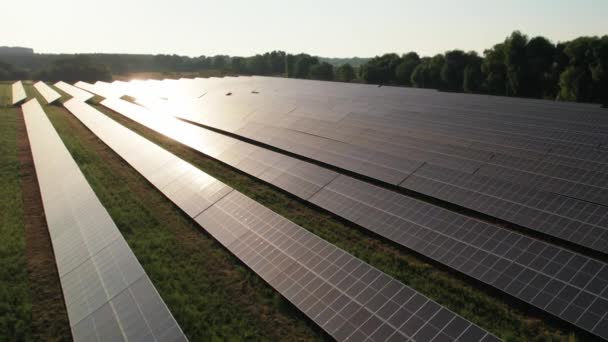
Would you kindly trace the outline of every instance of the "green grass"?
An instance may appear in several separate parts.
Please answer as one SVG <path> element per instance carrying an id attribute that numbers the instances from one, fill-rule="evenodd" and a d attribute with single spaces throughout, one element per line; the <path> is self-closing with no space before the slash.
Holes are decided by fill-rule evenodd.
<path id="1" fill-rule="evenodd" d="M 10 106 L 11 100 L 11 88 L 9 83 L 1 83 L 0 88 L 0 246 L 0 341 L 19 341 L 31 339 L 31 324 L 32 320 L 31 307 L 31 299 L 29 294 L 23 216 L 22 197 L 16 134 L 18 110 Z"/>
<path id="2" fill-rule="evenodd" d="M 44 109 L 91 185 L 121 231 L 156 287 L 188 337 L 193 341 L 237 341 L 244 340 L 297 341 L 325 340 L 326 336 L 264 282 L 213 239 L 201 231 L 196 223 L 184 215 L 158 191 L 87 130 L 70 114 L 61 107 L 45 105 Z"/>
<path id="3" fill-rule="evenodd" d="M 303 227 L 349 252 L 442 304 L 461 315 L 508 341 L 567 341 L 593 339 L 586 334 L 577 334 L 568 326 L 534 314 L 528 309 L 506 303 L 504 299 L 493 292 L 481 290 L 477 284 L 431 265 L 405 249 L 379 239 L 371 234 L 335 218 L 330 215 L 304 204 L 292 197 L 256 179 L 194 151 L 101 106 L 96 106 L 100 111 L 193 164 L 199 168 Z"/>

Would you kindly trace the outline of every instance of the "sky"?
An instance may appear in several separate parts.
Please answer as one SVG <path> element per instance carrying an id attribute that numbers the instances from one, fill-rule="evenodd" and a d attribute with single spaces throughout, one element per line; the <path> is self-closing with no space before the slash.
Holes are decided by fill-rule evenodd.
<path id="1" fill-rule="evenodd" d="M 193 56 L 222 54 L 248 56 L 273 50 L 281 50 L 293 53 L 305 52 L 314 55 L 329 57 L 369 57 L 389 52 L 401 53 L 415 51 L 422 55 L 431 55 L 453 49 L 482 51 L 501 41 L 514 30 L 519 30 L 531 36 L 542 35 L 554 42 L 568 40 L 585 35 L 608 35 L 608 0 L 378 0 L 370 1 L 314 0 L 300 1 L 278 0 L 233 0 L 229 1 L 187 0 L 51 0 L 10 0 L 2 6 L 4 15 L 0 22 L 0 45 L 32 47 L 36 52 L 55 53 L 87 53 L 98 52 L 115 53 L 176 54 Z"/>

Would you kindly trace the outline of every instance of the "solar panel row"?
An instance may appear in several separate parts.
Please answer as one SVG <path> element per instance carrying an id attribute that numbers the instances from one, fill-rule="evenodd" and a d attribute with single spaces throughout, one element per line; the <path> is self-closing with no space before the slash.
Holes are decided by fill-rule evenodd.
<path id="1" fill-rule="evenodd" d="M 476 150 L 469 147 L 450 146 L 450 150 L 440 149 L 436 146 L 443 143 L 408 137 L 404 140 L 400 134 L 391 134 L 391 130 L 365 131 L 373 123 L 360 122 L 356 124 L 349 122 L 350 114 L 341 120 L 341 124 L 317 120 L 287 118 L 282 121 L 272 117 L 260 119 L 248 114 L 241 125 L 233 125 L 233 121 L 213 117 L 220 114 L 218 110 L 201 116 L 186 117 L 188 119 L 268 144 L 295 153 L 392 184 L 397 184 L 403 181 L 412 170 L 413 165 L 428 163 L 468 173 L 480 173 L 499 179 L 521 184 L 543 191 L 549 191 L 608 206 L 608 169 L 605 165 L 595 166 L 590 170 L 582 169 L 571 162 L 566 165 L 558 164 L 559 160 L 551 162 L 498 154 L 493 151 Z M 457 131 L 454 127 L 436 128 L 447 124 L 430 123 L 418 124 L 413 120 L 407 120 L 407 124 L 386 123 L 395 127 L 405 126 L 405 130 L 414 130 L 420 135 L 435 133 L 449 133 L 453 135 Z M 461 137 L 474 136 L 478 137 L 482 134 L 478 128 L 472 128 L 463 133 Z M 500 139 L 488 138 L 484 142 L 498 144 L 504 139 L 517 140 L 513 135 L 506 135 Z M 307 149 L 298 151 L 293 145 L 288 143 L 290 137 L 294 137 L 298 145 L 302 145 Z M 540 146 L 532 141 L 519 146 L 528 145 Z M 544 149 L 549 149 L 550 145 L 544 143 Z M 457 152 L 452 155 L 448 151 Z M 381 120 L 376 118 L 376 124 Z"/>
<path id="2" fill-rule="evenodd" d="M 12 84 L 12 105 L 18 105 L 25 100 L 26 100 L 27 96 L 25 90 L 21 81 L 18 81 Z"/>
<path id="3" fill-rule="evenodd" d="M 33 85 L 36 89 L 42 96 L 48 104 L 51 104 L 61 98 L 61 95 L 54 90 L 45 83 L 41 81 L 38 82 Z"/>
<path id="4" fill-rule="evenodd" d="M 234 254 L 332 336 L 338 340 L 400 341 L 404 340 L 427 341 L 496 341 L 495 337 L 376 269 L 282 217 L 211 177 L 170 153 L 115 122 L 86 104 L 72 100 L 65 103 L 66 108 L 95 134 Z"/>
<path id="5" fill-rule="evenodd" d="M 90 93 L 79 88 L 69 84 L 62 81 L 58 81 L 54 86 L 60 89 L 74 98 L 75 98 L 81 101 L 87 101 L 93 98 L 95 96 L 94 95 Z"/>
<path id="6" fill-rule="evenodd" d="M 425 164 L 404 181 L 401 186 L 405 188 L 469 208 L 550 235 L 608 254 L 608 207 L 549 192 L 541 192 L 532 190 L 521 185 L 495 179 L 481 175 L 472 175 L 431 165 Z"/>
<path id="7" fill-rule="evenodd" d="M 362 115 L 346 113 L 338 124 L 321 120 L 284 118 L 292 115 L 293 107 L 282 108 L 282 112 L 292 111 L 287 115 L 263 115 L 269 106 L 265 104 L 259 108 L 252 106 L 234 110 L 228 103 L 223 107 L 212 103 L 218 99 L 213 99 L 206 107 L 209 111 L 182 115 L 182 117 L 224 130 L 343 169 L 421 192 L 432 196 L 432 189 L 414 183 L 420 177 L 409 177 L 414 172 L 425 172 L 418 170 L 424 165 L 454 170 L 454 175 L 462 172 L 479 183 L 487 183 L 487 179 L 504 186 L 499 193 L 478 187 L 475 191 L 499 204 L 489 210 L 451 192 L 459 192 L 451 183 L 452 191 L 442 198 L 453 203 L 510 221 L 516 224 L 603 252 L 607 249 L 603 243 L 607 225 L 599 222 L 608 219 L 605 215 L 608 201 L 608 173 L 603 172 L 608 165 L 589 161 L 584 163 L 556 155 L 548 156 L 547 161 L 537 160 L 542 154 L 528 159 L 472 147 L 472 143 L 466 136 L 477 136 L 478 129 L 468 132 L 461 140 L 433 139 L 431 135 L 422 138 L 426 133 L 412 120 L 403 123 L 404 119 L 398 118 L 385 124 L 383 128 L 374 130 L 383 119 L 367 115 L 368 119 L 358 122 L 346 120 L 352 117 L 360 120 Z M 519 197 L 522 185 L 531 199 L 525 205 L 522 214 L 513 217 L 510 201 Z M 574 236 L 570 229 L 562 229 L 564 223 L 573 229 L 582 225 L 580 236 Z M 575 203 L 567 212 L 555 213 L 562 204 Z M 599 242 L 590 241 L 588 231 L 599 232 Z M 418 133 L 403 138 L 403 131 L 412 131 Z M 391 134 L 389 127 L 396 127 L 401 134 Z M 450 134 L 454 132 L 453 127 L 443 133 Z M 179 115 L 179 110 L 173 108 L 172 113 Z M 583 164 L 591 169 L 585 170 L 580 168 Z M 593 217 L 587 216 L 588 212 L 595 212 Z M 553 212 L 547 213 L 547 208 L 552 208 Z M 530 210 L 535 214 L 526 215 Z M 560 165 L 560 160 L 568 160 Z"/>
<path id="8" fill-rule="evenodd" d="M 279 187 L 378 234 L 460 271 L 598 335 L 608 337 L 608 321 L 606 317 L 608 310 L 608 265 L 596 260 L 441 208 L 353 179 L 305 162 L 200 128 L 159 113 L 152 112 L 123 100 L 111 99 L 102 101 L 103 105 L 129 118 L 197 150 Z M 266 175 L 278 174 L 285 165 L 296 166 L 288 172 L 282 172 L 296 177 L 271 178 Z"/>
<path id="9" fill-rule="evenodd" d="M 376 233 L 514 296 L 524 301 L 604 338 L 608 338 L 608 267 L 605 263 L 532 238 L 449 211 L 345 176 L 340 176 L 310 199 L 313 203 Z"/>
<path id="10" fill-rule="evenodd" d="M 186 340 L 181 330 L 107 212 L 98 199 L 64 145 L 36 99 L 32 99 L 22 106 L 48 227 L 52 243 L 74 341 L 117 341 L 140 340 L 173 341 Z"/>

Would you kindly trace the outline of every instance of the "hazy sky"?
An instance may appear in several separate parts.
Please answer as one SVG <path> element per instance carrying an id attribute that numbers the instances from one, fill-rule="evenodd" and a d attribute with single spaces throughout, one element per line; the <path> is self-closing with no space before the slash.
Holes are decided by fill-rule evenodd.
<path id="1" fill-rule="evenodd" d="M 554 41 L 568 40 L 583 35 L 608 35 L 608 0 L 375 0 L 371 1 L 313 0 L 302 1 L 276 0 L 233 1 L 179 0 L 100 0 L 10 0 L 3 5 L 3 17 L 0 21 L 0 45 L 33 47 L 37 52 L 110 52 L 133 53 L 173 53 L 193 56 L 223 54 L 246 56 L 277 49 L 294 53 L 301 52 L 330 57 L 371 56 L 388 52 L 401 53 L 414 50 L 424 55 L 433 54 L 456 48 L 481 51 L 504 39 L 511 31 L 518 29 L 532 36 L 541 34 Z"/>

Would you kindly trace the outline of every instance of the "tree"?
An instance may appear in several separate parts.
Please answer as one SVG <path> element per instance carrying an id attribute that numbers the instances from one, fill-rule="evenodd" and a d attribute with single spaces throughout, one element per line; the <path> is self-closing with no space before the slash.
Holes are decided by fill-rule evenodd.
<path id="1" fill-rule="evenodd" d="M 569 66 L 561 75 L 559 85 L 560 91 L 557 99 L 568 101 L 582 101 L 588 98 L 590 78 L 588 73 L 584 68 L 575 66 Z"/>
<path id="2" fill-rule="evenodd" d="M 30 77 L 28 71 L 20 68 L 17 68 L 10 64 L 2 62 L 0 62 L 0 81 L 6 81 L 13 80 L 26 79 Z"/>
<path id="3" fill-rule="evenodd" d="M 295 62 L 294 61 L 293 71 L 289 71 L 293 75 L 289 77 L 302 78 L 308 78 L 310 75 L 310 68 L 314 65 L 319 64 L 318 58 L 305 54 L 302 54 L 294 56 Z"/>
<path id="4" fill-rule="evenodd" d="M 437 54 L 430 59 L 429 68 L 429 73 L 430 87 L 434 88 L 439 89 L 444 87 L 443 82 L 441 76 L 441 72 L 446 61 L 444 54 Z"/>
<path id="5" fill-rule="evenodd" d="M 420 58 L 418 54 L 414 52 L 409 52 L 402 57 L 402 62 L 397 66 L 395 78 L 398 84 L 410 86 L 412 84 L 411 79 L 412 74 L 414 70 L 420 63 Z"/>
<path id="6" fill-rule="evenodd" d="M 420 88 L 427 88 L 431 87 L 429 72 L 430 58 L 429 57 L 421 59 L 421 63 L 413 70 L 410 80 L 411 84 L 415 87 Z"/>
<path id="7" fill-rule="evenodd" d="M 91 82 L 102 81 L 112 81 L 112 75 L 107 66 L 103 64 L 93 63 L 91 57 L 83 55 L 77 55 L 76 57 L 61 59 L 55 61 L 52 65 L 38 73 L 36 78 L 45 81 L 60 81 L 60 80 L 71 83 L 79 81 Z"/>
<path id="8" fill-rule="evenodd" d="M 218 70 L 222 70 L 226 68 L 228 59 L 228 56 L 218 55 L 217 55 L 213 57 L 213 60 L 212 64 L 214 69 Z"/>
<path id="9" fill-rule="evenodd" d="M 482 91 L 483 79 L 483 75 L 481 69 L 481 67 L 483 60 L 482 58 L 478 56 L 476 52 L 472 51 L 466 54 L 467 63 L 464 70 L 463 81 L 463 88 L 464 92 L 472 93 L 476 93 Z"/>
<path id="10" fill-rule="evenodd" d="M 442 54 L 438 54 L 431 58 L 427 57 L 421 59 L 421 62 L 414 70 L 411 77 L 411 84 L 416 87 L 425 88 L 432 88 L 439 89 L 443 87 L 441 76 L 441 72 L 445 63 L 445 58 Z"/>
<path id="11" fill-rule="evenodd" d="M 590 66 L 591 74 L 594 85 L 594 99 L 603 104 L 608 106 L 608 35 L 596 40 L 592 49 L 593 61 Z"/>
<path id="12" fill-rule="evenodd" d="M 563 100 L 583 102 L 593 101 L 594 88 L 591 67 L 595 62 L 593 50 L 597 37 L 580 37 L 568 43 L 565 47 L 564 52 L 569 58 L 569 65 L 560 76 L 559 87 L 559 99 Z"/>
<path id="13" fill-rule="evenodd" d="M 505 45 L 501 43 L 496 45 L 491 49 L 484 50 L 484 59 L 481 68 L 482 72 L 485 77 L 483 88 L 487 93 L 495 95 L 506 95 L 507 71 L 505 60 Z"/>
<path id="14" fill-rule="evenodd" d="M 355 70 L 354 69 L 350 64 L 346 63 L 336 68 L 335 77 L 336 81 L 347 82 L 351 82 L 356 76 Z"/>
<path id="15" fill-rule="evenodd" d="M 310 69 L 310 77 L 311 79 L 322 80 L 333 80 L 334 76 L 333 67 L 332 65 L 326 62 L 322 62 L 324 63 L 312 65 Z"/>
<path id="16" fill-rule="evenodd" d="M 264 55 L 264 56 L 267 61 L 266 64 L 270 73 L 277 74 L 284 74 L 285 72 L 286 53 L 282 51 L 273 51 Z"/>
<path id="17" fill-rule="evenodd" d="M 231 70 L 237 73 L 242 73 L 246 72 L 246 59 L 242 57 L 235 57 L 231 58 Z"/>
<path id="18" fill-rule="evenodd" d="M 441 70 L 441 78 L 447 89 L 451 91 L 460 91 L 463 89 L 464 77 L 464 70 L 467 65 L 467 56 L 463 51 L 459 50 L 454 50 L 446 52 L 445 57 L 445 61 Z"/>
<path id="19" fill-rule="evenodd" d="M 395 81 L 395 73 L 397 66 L 401 63 L 401 59 L 397 54 L 391 53 L 393 54 L 386 54 L 382 56 L 376 56 L 365 64 L 360 67 L 361 78 L 367 83 L 380 84 L 387 84 Z"/>
<path id="20" fill-rule="evenodd" d="M 555 46 L 545 38 L 540 36 L 531 39 L 526 46 L 527 72 L 526 82 L 524 95 L 537 98 L 552 97 L 553 90 L 551 84 L 555 80 L 552 80 L 551 73 L 556 50 Z"/>
<path id="21" fill-rule="evenodd" d="M 263 75 L 267 73 L 267 68 L 266 61 L 263 55 L 257 54 L 257 55 L 247 58 L 246 65 L 247 65 L 247 69 L 251 74 L 258 75 Z"/>
<path id="22" fill-rule="evenodd" d="M 505 41 L 505 62 L 507 74 L 507 95 L 516 96 L 524 96 L 527 72 L 527 61 L 526 48 L 528 41 L 528 37 L 519 31 L 515 31 Z"/>

